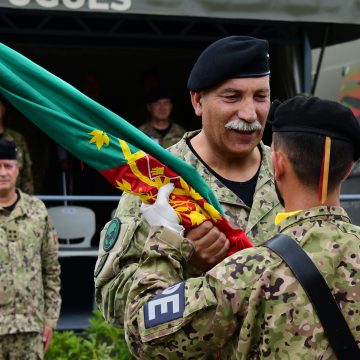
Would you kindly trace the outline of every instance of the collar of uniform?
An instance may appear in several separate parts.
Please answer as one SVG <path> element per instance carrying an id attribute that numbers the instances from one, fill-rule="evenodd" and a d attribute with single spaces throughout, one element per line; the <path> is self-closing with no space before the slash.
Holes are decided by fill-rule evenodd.
<path id="1" fill-rule="evenodd" d="M 177 156 L 183 158 L 187 162 L 186 158 L 185 158 L 189 149 L 186 143 L 186 140 L 191 138 L 198 134 L 201 130 L 197 130 L 193 131 L 185 132 L 181 140 L 167 149 L 168 150 L 173 153 Z"/>
<path id="2" fill-rule="evenodd" d="M 196 169 L 198 173 L 202 176 L 214 193 L 220 203 L 226 202 L 227 203 L 232 203 L 244 205 L 241 200 L 236 197 L 229 189 L 225 187 L 216 179 L 197 157 L 193 153 L 188 146 L 186 141 L 191 138 L 198 134 L 201 130 L 195 130 L 197 131 L 186 132 L 183 137 L 180 141 L 167 149 L 173 154 L 182 159 L 187 163 Z M 229 199 L 232 195 L 234 197 L 234 201 L 229 201 Z"/>
<path id="3" fill-rule="evenodd" d="M 320 206 L 304 210 L 302 210 L 284 219 L 278 226 L 278 232 L 284 232 L 287 228 L 292 226 L 299 222 L 303 221 L 304 219 L 308 220 L 312 218 L 317 218 L 321 221 L 321 218 L 337 217 L 343 221 L 349 223 L 351 222 L 349 217 L 344 209 L 336 206 L 332 207 L 326 206 Z"/>
<path id="4" fill-rule="evenodd" d="M 13 218 L 14 217 L 18 217 L 26 213 L 26 214 L 29 213 L 30 209 L 28 204 L 24 201 L 26 194 L 24 194 L 21 190 L 17 188 L 18 193 L 19 191 L 20 198 L 12 212 L 10 216 Z"/>
<path id="5" fill-rule="evenodd" d="M 160 137 L 161 133 L 162 132 L 152 126 L 149 120 L 143 125 L 142 130 L 144 132 L 148 131 L 152 131 L 159 135 Z M 170 120 L 168 128 L 162 130 L 166 130 L 171 131 L 169 130 L 173 127 L 173 123 L 171 119 Z"/>
<path id="6" fill-rule="evenodd" d="M 247 225 L 245 230 L 247 234 L 258 224 L 260 224 L 262 219 L 271 211 L 275 208 L 277 208 L 277 212 L 282 210 L 279 200 L 276 194 L 275 185 L 273 175 L 273 170 L 271 159 L 271 150 L 261 142 L 260 144 L 262 151 L 262 161 L 256 186 L 252 207 L 249 216 Z"/>
<path id="7" fill-rule="evenodd" d="M 294 215 L 302 210 L 295 210 L 297 211 L 287 212 L 282 212 L 277 214 L 275 218 L 275 225 L 279 225 L 280 223 L 281 222 L 290 216 Z"/>
<path id="8" fill-rule="evenodd" d="M 201 130 L 199 128 L 198 130 L 190 131 L 185 133 L 182 139 L 182 141 L 186 142 L 186 140 L 191 138 L 200 133 Z"/>
<path id="9" fill-rule="evenodd" d="M 273 168 L 271 158 L 271 152 L 270 147 L 267 146 L 262 143 L 264 142 L 260 142 L 260 146 L 262 154 L 262 158 L 259 175 L 256 187 L 256 191 L 267 182 L 270 182 L 274 184 Z"/>
<path id="10" fill-rule="evenodd" d="M 219 198 L 217 189 L 218 187 L 214 180 L 215 178 L 197 157 L 193 153 L 188 146 L 186 142 L 187 140 L 192 138 L 200 132 L 200 130 L 195 130 L 197 131 L 186 132 L 181 140 L 176 144 L 170 147 L 168 150 L 178 157 L 182 159 L 197 170 L 211 188 L 216 195 L 219 201 L 221 201 L 221 195 Z"/>
<path id="11" fill-rule="evenodd" d="M 185 156 L 185 161 L 189 163 L 196 168 L 196 169 L 206 181 L 216 196 L 220 203 L 234 204 L 238 205 L 247 206 L 228 188 L 207 168 L 204 164 L 191 150 L 187 145 L 186 140 L 191 138 L 196 135 L 199 131 L 187 133 L 188 135 L 184 140 L 187 151 L 187 159 Z"/>
<path id="12" fill-rule="evenodd" d="M 181 140 L 176 144 L 168 149 L 177 156 L 183 159 L 197 170 L 205 180 L 211 188 L 220 202 L 229 204 L 238 205 L 246 207 L 246 205 L 234 194 L 227 188 L 221 184 L 221 182 L 213 175 L 209 171 L 197 157 L 192 152 L 187 145 L 185 141 L 198 134 L 201 130 L 196 130 L 194 131 L 186 132 Z M 255 191 L 256 192 L 263 186 L 267 184 L 274 188 L 274 184 L 271 159 L 271 152 L 269 147 L 260 142 L 262 157 L 259 174 Z M 263 202 L 261 206 L 262 211 L 256 213 L 261 217 L 279 203 L 278 198 L 273 198 L 269 203 L 268 210 Z"/>

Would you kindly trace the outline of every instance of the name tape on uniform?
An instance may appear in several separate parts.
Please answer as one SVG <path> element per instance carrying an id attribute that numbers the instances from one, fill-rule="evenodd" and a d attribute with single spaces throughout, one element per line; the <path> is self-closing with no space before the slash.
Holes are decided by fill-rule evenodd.
<path id="1" fill-rule="evenodd" d="M 147 302 L 144 306 L 144 316 L 145 328 L 150 328 L 182 317 L 185 307 L 185 282 L 181 282 L 170 287 Z"/>

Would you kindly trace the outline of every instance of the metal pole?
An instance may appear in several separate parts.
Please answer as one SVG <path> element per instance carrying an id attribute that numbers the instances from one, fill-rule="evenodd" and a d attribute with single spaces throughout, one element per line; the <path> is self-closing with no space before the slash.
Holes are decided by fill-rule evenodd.
<path id="1" fill-rule="evenodd" d="M 66 174 L 64 170 L 62 172 L 62 184 L 63 194 L 65 198 L 64 197 L 65 201 L 64 199 L 64 205 L 67 206 L 67 189 L 66 178 Z"/>
<path id="2" fill-rule="evenodd" d="M 314 78 L 313 85 L 311 90 L 311 94 L 314 95 L 318 79 L 320 72 L 321 65 L 328 38 L 329 31 L 330 25 L 326 25 L 323 41 L 320 53 Z"/>

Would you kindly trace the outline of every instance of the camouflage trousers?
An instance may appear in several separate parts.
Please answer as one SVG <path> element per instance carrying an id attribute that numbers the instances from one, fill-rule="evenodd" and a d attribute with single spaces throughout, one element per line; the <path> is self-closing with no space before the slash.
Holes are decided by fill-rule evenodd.
<path id="1" fill-rule="evenodd" d="M 0 335 L 0 360 L 43 360 L 43 348 L 42 335 L 39 333 L 31 332 L 29 333 L 20 333 L 14 334 Z"/>

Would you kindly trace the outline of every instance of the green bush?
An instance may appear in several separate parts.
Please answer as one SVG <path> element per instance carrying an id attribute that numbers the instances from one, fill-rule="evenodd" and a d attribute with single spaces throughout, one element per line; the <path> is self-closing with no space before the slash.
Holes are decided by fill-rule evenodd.
<path id="1" fill-rule="evenodd" d="M 89 319 L 90 327 L 85 329 L 83 333 L 78 334 L 73 331 L 55 331 L 49 350 L 45 356 L 45 360 L 126 360 L 130 359 L 130 354 L 124 338 L 124 329 L 113 327 L 106 322 L 99 311 L 95 309 L 94 316 Z"/>

